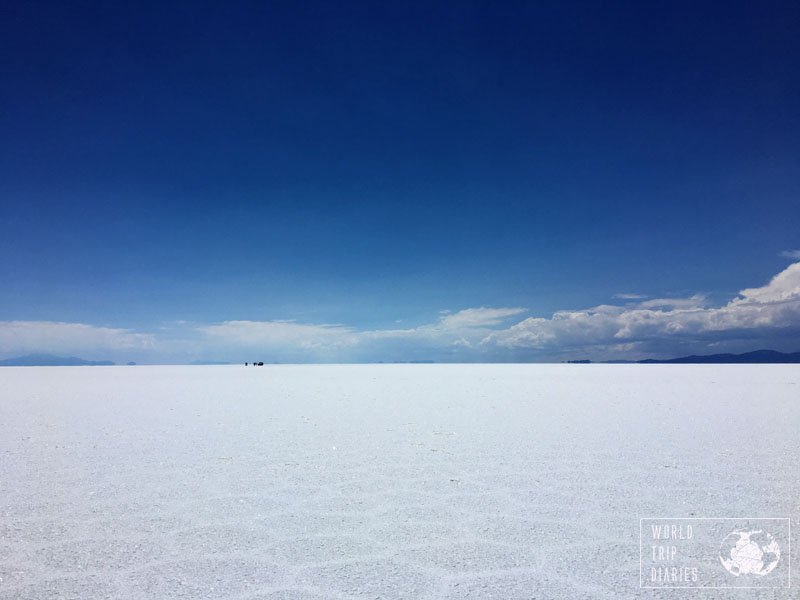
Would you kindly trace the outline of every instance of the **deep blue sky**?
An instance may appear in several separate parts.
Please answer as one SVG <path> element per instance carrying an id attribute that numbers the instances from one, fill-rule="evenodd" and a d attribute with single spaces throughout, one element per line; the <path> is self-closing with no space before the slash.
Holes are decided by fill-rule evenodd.
<path id="1" fill-rule="evenodd" d="M 779 253 L 800 247 L 800 9 L 795 2 L 678 3 L 402 2 L 194 3 L 6 2 L 0 22 L 0 321 L 59 321 L 152 331 L 166 321 L 291 320 L 306 323 L 339 323 L 360 329 L 412 326 L 435 321 L 440 311 L 480 307 L 525 307 L 531 317 L 611 302 L 616 292 L 675 297 L 702 293 L 722 304 L 743 288 L 763 285 L 788 263 Z"/>

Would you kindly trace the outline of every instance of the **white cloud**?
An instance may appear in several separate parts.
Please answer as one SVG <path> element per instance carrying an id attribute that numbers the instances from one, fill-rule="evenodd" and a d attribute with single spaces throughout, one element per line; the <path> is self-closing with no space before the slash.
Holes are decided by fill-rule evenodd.
<path id="1" fill-rule="evenodd" d="M 88 324 L 44 321 L 1 321 L 0 326 L 0 353 L 6 355 L 42 352 L 57 353 L 106 352 L 111 351 L 148 349 L 153 347 L 155 340 L 153 335 L 134 332 L 126 329 L 93 326 Z"/>
<path id="2" fill-rule="evenodd" d="M 795 263 L 786 268 L 785 270 L 773 277 L 768 285 L 758 288 L 752 288 L 746 289 L 740 292 L 741 298 L 736 299 L 732 302 L 739 304 L 748 303 L 759 303 L 780 302 L 790 300 L 797 300 L 800 296 L 800 263 Z"/>
<path id="3" fill-rule="evenodd" d="M 780 256 L 791 259 L 796 260 L 800 260 L 800 249 L 793 250 L 787 250 L 780 253 Z"/>
<path id="4" fill-rule="evenodd" d="M 617 299 L 626 300 L 638 300 L 643 299 L 648 297 L 642 294 L 634 293 L 618 293 L 613 295 L 613 298 Z"/>
<path id="5" fill-rule="evenodd" d="M 408 328 L 361 330 L 343 325 L 304 323 L 277 320 L 265 321 L 233 320 L 213 324 L 171 323 L 153 333 L 139 333 L 126 329 L 47 321 L 0 321 L 0 355 L 9 356 L 35 352 L 82 355 L 89 358 L 142 357 L 148 361 L 168 360 L 179 362 L 201 358 L 278 360 L 282 361 L 437 360 L 486 360 L 548 358 L 586 353 L 594 357 L 631 358 L 654 352 L 669 356 L 686 347 L 720 348 L 738 344 L 749 348 L 758 339 L 771 344 L 782 339 L 787 347 L 800 339 L 800 262 L 790 265 L 764 286 L 745 289 L 723 306 L 712 307 L 704 296 L 629 300 L 620 305 L 606 304 L 582 310 L 560 310 L 548 317 L 530 317 L 510 325 L 526 311 L 522 308 L 480 307 L 440 312 L 432 322 Z"/>
<path id="6" fill-rule="evenodd" d="M 503 331 L 492 333 L 483 340 L 484 345 L 510 348 L 553 349 L 585 348 L 595 346 L 611 346 L 658 340 L 739 339 L 765 337 L 783 332 L 800 330 L 800 263 L 795 263 L 777 275 L 765 286 L 742 290 L 737 298 L 718 308 L 705 307 L 705 298 L 699 295 L 688 298 L 650 300 L 633 305 L 621 306 L 606 305 L 584 310 L 555 312 L 550 318 L 529 318 Z"/>

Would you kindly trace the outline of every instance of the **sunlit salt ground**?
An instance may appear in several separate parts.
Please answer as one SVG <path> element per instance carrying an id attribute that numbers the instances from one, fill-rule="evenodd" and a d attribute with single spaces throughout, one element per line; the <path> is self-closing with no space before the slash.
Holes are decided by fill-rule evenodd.
<path id="1" fill-rule="evenodd" d="M 159 599 L 478 598 L 729 598 L 732 592 L 639 590 L 639 518 L 657 516 L 800 516 L 800 369 L 795 366 L 551 365 L 376 365 L 372 366 L 288 366 L 4 368 L 0 374 L 0 599 L 9 600 L 71 598 Z M 789 598 L 791 591 L 741 590 L 736 598 Z"/>

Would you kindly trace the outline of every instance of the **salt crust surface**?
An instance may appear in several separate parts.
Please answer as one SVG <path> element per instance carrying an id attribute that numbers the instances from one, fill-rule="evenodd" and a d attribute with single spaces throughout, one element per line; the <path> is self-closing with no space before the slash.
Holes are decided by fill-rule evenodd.
<path id="1" fill-rule="evenodd" d="M 639 590 L 639 516 L 800 516 L 800 368 L 787 365 L 273 365 L 257 368 L 245 366 L 0 368 L 0 600 L 202 598 L 247 600 L 537 598 L 728 598 L 731 591 Z M 791 598 L 787 590 L 737 591 L 737 598 Z"/>

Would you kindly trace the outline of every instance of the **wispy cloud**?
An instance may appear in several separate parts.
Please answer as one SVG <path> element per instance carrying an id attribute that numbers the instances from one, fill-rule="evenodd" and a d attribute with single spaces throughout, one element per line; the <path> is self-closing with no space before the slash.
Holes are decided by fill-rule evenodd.
<path id="1" fill-rule="evenodd" d="M 780 252 L 780 256 L 794 260 L 800 260 L 800 249 L 796 249 L 794 250 L 787 250 Z"/>
<path id="2" fill-rule="evenodd" d="M 638 308 L 683 309 L 691 309 L 703 307 L 706 303 L 706 297 L 701 294 L 696 294 L 686 298 L 657 298 L 644 301 L 638 304 Z"/>
<path id="3" fill-rule="evenodd" d="M 439 324 L 442 329 L 455 330 L 467 328 L 486 327 L 492 327 L 526 311 L 524 308 L 493 308 L 482 307 L 478 308 L 471 308 L 448 314 L 442 317 Z"/>
<path id="4" fill-rule="evenodd" d="M 425 324 L 413 328 L 401 329 L 363 331 L 360 335 L 366 338 L 403 338 L 416 337 L 421 338 L 442 337 L 446 338 L 456 336 L 467 335 L 471 337 L 478 336 L 507 321 L 512 317 L 527 311 L 523 308 L 493 308 L 481 307 L 460 310 L 456 312 L 441 311 L 439 319 L 433 323 Z"/>
<path id="5" fill-rule="evenodd" d="M 260 321 L 238 320 L 211 325 L 200 326 L 196 329 L 205 335 L 212 341 L 220 341 L 226 344 L 248 348 L 269 348 L 291 346 L 308 349 L 337 347 L 354 342 L 354 330 L 341 325 L 329 325 L 305 324 L 292 321 Z"/>
<path id="6" fill-rule="evenodd" d="M 630 300 L 637 300 L 647 298 L 647 295 L 635 293 L 618 293 L 613 295 L 613 299 Z"/>
<path id="7" fill-rule="evenodd" d="M 282 361 L 332 360 L 357 341 L 357 335 L 351 328 L 340 325 L 321 325 L 288 321 L 226 321 L 218 324 L 198 326 L 195 331 L 201 335 L 200 343 L 204 346 L 215 348 L 216 355 L 223 353 L 240 357 L 243 352 L 263 359 L 266 355 Z"/>
<path id="8" fill-rule="evenodd" d="M 46 321 L 1 321 L 0 326 L 0 354 L 38 352 L 71 353 L 150 349 L 154 346 L 156 338 L 153 334 L 139 333 L 126 329 L 92 326 L 87 324 Z"/>
<path id="9" fill-rule="evenodd" d="M 240 351 L 271 353 L 284 359 L 325 360 L 354 360 L 401 359 L 423 355 L 427 357 L 451 353 L 456 349 L 474 348 L 489 334 L 511 318 L 526 311 L 522 308 L 503 308 L 479 307 L 455 311 L 441 311 L 438 318 L 433 322 L 410 328 L 359 330 L 341 325 L 324 325 L 301 323 L 290 321 L 229 321 L 217 324 L 198 326 L 195 330 L 204 336 L 207 343 L 222 347 L 231 352 Z"/>

